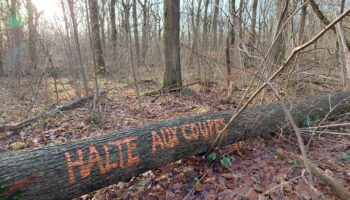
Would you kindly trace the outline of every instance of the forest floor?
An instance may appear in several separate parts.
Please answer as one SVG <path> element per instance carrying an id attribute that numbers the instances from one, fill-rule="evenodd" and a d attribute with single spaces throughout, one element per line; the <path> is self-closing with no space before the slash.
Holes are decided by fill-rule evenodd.
<path id="1" fill-rule="evenodd" d="M 280 148 L 290 152 L 299 153 L 297 141 L 293 133 L 282 131 L 274 138 L 257 138 L 233 144 L 217 151 L 217 160 L 213 162 L 205 156 L 199 155 L 186 158 L 145 173 L 133 178 L 128 182 L 121 182 L 83 196 L 77 199 L 94 199 L 98 200 L 107 199 L 310 199 L 312 194 L 300 167 L 295 161 L 279 157 L 276 150 Z M 79 108 L 47 117 L 15 133 L 9 132 L 0 135 L 0 153 L 25 148 L 30 148 L 56 144 L 109 133 L 110 132 L 126 130 L 143 124 L 213 112 L 231 110 L 235 108 L 236 103 L 240 98 L 242 92 L 235 91 L 232 103 L 224 103 L 220 100 L 227 94 L 220 88 L 216 88 L 207 93 L 200 92 L 196 86 L 191 87 L 192 90 L 175 93 L 142 97 L 144 121 L 138 109 L 138 103 L 133 84 L 119 83 L 105 81 L 100 83 L 104 89 L 109 89 L 107 94 L 101 101 L 101 107 L 104 115 L 101 123 L 97 125 L 91 122 L 86 108 Z M 313 137 L 308 147 L 308 154 L 313 163 L 343 183 L 350 190 L 350 136 L 327 134 Z M 26 114 L 27 109 L 31 103 L 31 94 L 27 93 L 20 100 L 10 89 L 5 87 L 8 80 L 0 80 L 0 124 L 16 122 L 24 119 L 27 115 L 31 116 L 54 107 L 55 96 L 52 92 L 52 87 L 46 88 L 49 92 L 41 91 L 33 109 Z M 323 195 L 324 199 L 338 199 L 337 195 L 327 186 L 316 179 L 314 186 Z M 69 90 L 69 85 L 63 81 L 60 87 L 60 103 L 66 102 L 73 99 L 74 95 Z M 140 83 L 142 93 L 156 89 L 154 82 L 147 80 Z M 327 124 L 350 122 L 350 114 L 330 120 Z M 328 131 L 335 133 L 350 133 L 350 125 Z M 228 167 L 221 164 L 219 159 L 223 156 L 228 157 L 232 164 Z M 305 137 L 307 142 L 311 137 Z"/>

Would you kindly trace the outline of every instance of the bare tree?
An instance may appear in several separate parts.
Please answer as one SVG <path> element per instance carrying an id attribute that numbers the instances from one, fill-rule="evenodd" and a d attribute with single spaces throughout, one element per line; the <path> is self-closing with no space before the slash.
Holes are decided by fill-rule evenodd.
<path id="1" fill-rule="evenodd" d="M 116 19 L 116 0 L 111 0 L 110 5 L 110 15 L 111 31 L 111 37 L 113 48 L 116 49 L 117 43 L 117 36 Z"/>
<path id="2" fill-rule="evenodd" d="M 163 83 L 163 88 L 177 87 L 182 86 L 181 61 L 180 63 L 180 0 L 164 0 L 164 37 L 165 59 L 165 69 Z"/>
<path id="3" fill-rule="evenodd" d="M 213 32 L 213 43 L 212 41 L 213 45 L 212 48 L 215 49 L 217 49 L 218 45 L 217 43 L 218 37 L 218 17 L 220 4 L 220 0 L 215 0 L 214 8 L 213 23 L 212 34 Z"/>
<path id="4" fill-rule="evenodd" d="M 67 0 L 68 5 L 70 12 L 72 22 L 73 30 L 74 34 L 75 46 L 77 50 L 78 58 L 78 62 L 80 66 L 81 74 L 84 86 L 85 91 L 85 95 L 88 96 L 89 94 L 89 92 L 87 80 L 85 73 L 81 51 L 79 38 L 77 24 L 75 15 L 74 8 L 73 0 Z"/>
<path id="5" fill-rule="evenodd" d="M 253 0 L 252 9 L 252 17 L 250 31 L 250 35 L 248 44 L 250 52 L 253 52 L 256 40 L 256 26 L 257 14 L 258 0 Z"/>
<path id="6" fill-rule="evenodd" d="M 19 2 L 16 0 L 11 0 L 10 13 L 10 26 L 12 34 L 12 57 L 14 60 L 14 68 L 17 81 L 18 96 L 21 97 L 21 86 L 22 66 L 22 62 L 21 64 L 22 56 L 22 42 L 21 40 L 22 36 L 22 32 L 21 28 L 22 24 L 18 11 L 18 6 Z"/>
<path id="7" fill-rule="evenodd" d="M 135 45 L 136 61 L 137 65 L 140 64 L 140 46 L 138 28 L 137 11 L 137 1 L 135 0 L 133 0 L 132 5 L 132 10 L 133 26 Z"/>
<path id="8" fill-rule="evenodd" d="M 2 22 L 0 20 L 0 76 L 4 76 L 5 73 L 4 68 L 3 57 L 4 57 L 3 53 L 4 51 L 3 36 Z"/>
<path id="9" fill-rule="evenodd" d="M 143 21 L 142 28 L 142 37 L 141 50 L 142 48 L 141 57 L 141 61 L 140 61 L 142 65 L 145 65 L 145 60 L 149 45 L 149 38 L 150 24 L 149 17 L 150 19 L 149 6 L 149 2 L 148 0 L 144 0 L 142 3 L 141 0 L 138 0 L 138 1 L 142 8 Z"/>
<path id="10" fill-rule="evenodd" d="M 34 18 L 35 8 L 32 2 L 32 0 L 26 0 L 27 5 L 28 19 L 28 42 L 29 60 L 29 67 L 35 71 L 37 67 L 37 59 L 36 40 L 36 28 L 34 24 Z"/>
<path id="11" fill-rule="evenodd" d="M 73 73 L 72 72 L 72 77 L 76 93 L 80 97 L 81 95 L 79 79 L 79 72 L 77 67 L 73 60 L 73 52 L 69 30 L 69 25 L 66 13 L 64 2 L 65 1 L 61 0 L 61 5 L 63 16 L 65 27 L 66 39 L 66 43 L 68 48 L 68 52 L 67 54 L 69 66 L 72 67 Z"/>
<path id="12" fill-rule="evenodd" d="M 287 18 L 287 14 L 289 5 L 289 0 L 285 0 L 283 1 L 276 1 L 276 13 L 279 13 L 278 17 L 279 16 L 277 24 L 275 31 L 275 36 L 274 34 L 273 40 L 277 40 L 276 45 L 275 45 L 272 59 L 272 63 L 276 65 L 280 65 L 283 60 L 285 56 L 286 47 L 285 38 L 284 34 L 277 35 L 279 34 L 278 33 L 281 29 L 283 24 Z"/>
<path id="13" fill-rule="evenodd" d="M 101 39 L 100 35 L 99 16 L 99 10 L 97 1 L 93 0 L 89 0 L 88 2 L 89 4 L 90 20 L 92 37 L 91 38 L 93 42 L 94 54 L 96 55 L 96 59 L 98 68 L 98 72 L 102 74 L 106 74 L 107 71 L 105 63 L 103 56 L 103 53 Z"/>

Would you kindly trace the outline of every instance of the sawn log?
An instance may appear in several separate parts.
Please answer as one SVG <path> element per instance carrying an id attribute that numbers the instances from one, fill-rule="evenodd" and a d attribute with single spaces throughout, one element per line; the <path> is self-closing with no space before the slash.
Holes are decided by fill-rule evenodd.
<path id="1" fill-rule="evenodd" d="M 125 132 L 109 134 L 54 146 L 11 152 L 0 155 L 0 185 L 4 188 L 0 198 L 19 193 L 21 199 L 45 200 L 50 199 L 71 199 L 120 181 L 127 181 L 132 177 L 146 171 L 191 155 L 202 153 L 207 151 L 220 130 L 232 115 L 232 111 L 195 116 L 176 120 L 171 120 L 143 126 Z M 226 145 L 248 138 L 266 135 L 280 131 L 280 127 L 285 127 L 287 123 L 284 113 L 278 101 L 270 104 L 250 107 L 242 113 L 231 128 L 222 145 Z M 348 111 L 350 107 L 349 100 L 350 92 L 342 92 L 323 96 L 318 96 L 293 100 L 289 102 L 285 102 L 295 120 L 301 124 L 308 117 L 323 117 L 333 110 L 331 115 L 344 113 Z"/>

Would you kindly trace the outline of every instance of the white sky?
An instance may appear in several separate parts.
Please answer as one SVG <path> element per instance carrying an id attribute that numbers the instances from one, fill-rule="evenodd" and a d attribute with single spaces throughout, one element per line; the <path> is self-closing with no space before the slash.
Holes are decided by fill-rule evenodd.
<path id="1" fill-rule="evenodd" d="M 60 4 L 60 0 L 32 0 L 34 5 L 35 5 L 39 12 L 43 11 L 43 17 L 47 19 L 53 19 L 58 16 L 62 16 L 62 12 Z"/>

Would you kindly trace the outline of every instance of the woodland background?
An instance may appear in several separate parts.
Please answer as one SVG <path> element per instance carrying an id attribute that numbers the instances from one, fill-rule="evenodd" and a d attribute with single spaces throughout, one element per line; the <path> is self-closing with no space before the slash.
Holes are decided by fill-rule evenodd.
<path id="1" fill-rule="evenodd" d="M 270 77 L 281 67 L 287 68 L 272 81 L 279 96 L 287 100 L 298 96 L 312 96 L 347 90 L 350 83 L 350 27 L 349 18 L 345 17 L 327 32 L 289 59 L 296 49 L 313 38 L 350 6 L 350 2 L 343 0 L 184 0 L 55 0 L 54 7 L 40 10 L 36 0 L 0 0 L 0 125 L 14 123 L 37 116 L 75 99 L 92 95 L 92 100 L 84 107 L 53 115 L 44 115 L 30 125 L 0 134 L 0 152 L 57 144 L 126 129 L 151 122 L 233 109 L 245 102 L 265 81 L 256 76 Z M 277 137 L 266 139 L 259 138 L 241 142 L 220 150 L 219 155 L 228 155 L 232 163 L 228 169 L 217 163 L 211 163 L 204 157 L 191 157 L 142 175 L 129 182 L 114 185 L 81 198 L 85 199 L 122 198 L 142 198 L 146 194 L 155 198 L 214 198 L 243 197 L 255 199 L 264 194 L 266 198 L 311 198 L 312 194 L 307 183 L 300 174 L 302 169 L 294 163 L 275 158 L 277 147 L 298 151 L 298 142 L 294 135 L 281 130 Z M 322 137 L 310 137 L 310 129 L 299 129 L 310 139 L 307 148 L 308 154 L 314 162 L 324 170 L 328 170 L 349 189 L 350 145 L 347 122 L 349 118 L 347 113 L 337 118 L 330 119 L 324 124 L 338 124 L 332 129 L 324 128 Z M 271 89 L 264 89 L 250 104 L 268 103 L 278 99 Z M 326 199 L 338 197 L 330 188 L 317 181 L 314 186 Z M 314 127 L 322 120 L 305 118 L 305 126 Z"/>

